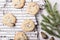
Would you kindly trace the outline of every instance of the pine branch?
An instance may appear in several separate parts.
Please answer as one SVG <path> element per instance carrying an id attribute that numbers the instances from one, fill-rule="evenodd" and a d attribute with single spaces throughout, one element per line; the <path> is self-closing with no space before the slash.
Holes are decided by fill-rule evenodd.
<path id="1" fill-rule="evenodd" d="M 50 16 L 51 16 L 55 19 L 53 20 L 57 20 L 55 18 L 55 15 L 54 15 L 52 7 L 49 1 L 47 0 L 45 0 L 45 7 Z"/>
<path id="2" fill-rule="evenodd" d="M 60 38 L 60 35 L 55 34 L 52 30 L 50 30 L 42 23 L 41 22 L 42 28 L 42 29 L 51 35 L 55 36 L 59 38 Z"/>
<path id="3" fill-rule="evenodd" d="M 59 25 L 60 25 L 60 15 L 59 12 L 57 10 L 56 6 L 57 6 L 57 3 L 55 3 L 55 5 L 53 6 L 53 9 L 50 3 L 48 0 L 45 0 L 45 7 L 49 15 L 46 16 L 42 14 L 41 16 L 43 17 L 43 20 L 42 19 L 41 25 L 43 30 L 45 31 L 51 35 L 55 36 L 60 38 L 60 29 L 59 29 Z M 54 31 L 57 31 L 58 34 L 54 33 Z M 48 27 L 50 27 L 48 28 Z M 50 28 L 50 29 L 49 28 Z"/>

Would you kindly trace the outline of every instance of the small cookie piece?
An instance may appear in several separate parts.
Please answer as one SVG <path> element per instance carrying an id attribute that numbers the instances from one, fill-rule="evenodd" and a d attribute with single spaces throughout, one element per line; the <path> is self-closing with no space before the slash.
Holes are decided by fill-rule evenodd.
<path id="1" fill-rule="evenodd" d="M 25 0 L 12 0 L 12 3 L 15 8 L 22 8 L 25 4 Z"/>
<path id="2" fill-rule="evenodd" d="M 16 22 L 16 20 L 15 16 L 10 13 L 6 14 L 3 16 L 3 24 L 7 25 L 8 26 L 14 26 Z"/>
<path id="3" fill-rule="evenodd" d="M 27 10 L 27 13 L 34 15 L 36 15 L 38 13 L 39 9 L 39 5 L 38 4 L 34 2 L 30 2 L 29 4 L 28 2 L 28 6 L 26 12 Z"/>
<path id="4" fill-rule="evenodd" d="M 28 39 L 24 32 L 17 32 L 14 38 L 14 40 L 28 40 Z"/>
<path id="5" fill-rule="evenodd" d="M 26 21 L 25 19 L 22 23 L 22 26 L 21 26 L 24 31 L 28 32 L 34 30 L 35 26 L 34 22 L 32 20 L 28 19 Z"/>

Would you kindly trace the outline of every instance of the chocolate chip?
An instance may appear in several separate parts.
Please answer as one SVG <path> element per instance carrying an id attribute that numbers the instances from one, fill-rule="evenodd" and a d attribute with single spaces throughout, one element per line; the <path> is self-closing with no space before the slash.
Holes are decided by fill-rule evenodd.
<path id="1" fill-rule="evenodd" d="M 9 39 L 12 40 L 14 39 Z"/>
<path id="2" fill-rule="evenodd" d="M 13 5 L 16 6 L 18 4 Z"/>

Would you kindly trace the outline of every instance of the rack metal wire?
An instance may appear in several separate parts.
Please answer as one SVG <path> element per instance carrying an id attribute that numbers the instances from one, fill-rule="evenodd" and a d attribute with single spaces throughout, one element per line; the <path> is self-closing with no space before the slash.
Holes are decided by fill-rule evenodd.
<path id="1" fill-rule="evenodd" d="M 28 3 L 32 1 L 33 0 L 26 0 L 25 6 L 21 9 L 15 9 L 12 5 L 12 1 L 10 0 L 1 0 L 0 3 L 0 40 L 13 40 L 14 38 L 15 33 L 20 31 L 24 31 L 21 29 L 21 23 L 26 19 L 31 19 L 35 22 L 35 26 L 37 23 L 35 17 L 35 16 L 30 15 L 25 12 L 27 7 Z M 2 17 L 6 14 L 8 13 L 12 13 L 15 17 L 16 15 L 17 21 L 16 26 L 12 28 L 11 28 L 7 26 L 3 25 L 2 21 Z M 26 32 L 27 37 L 28 35 L 29 40 L 37 40 L 37 31 L 35 27 L 35 30 L 31 32 Z"/>

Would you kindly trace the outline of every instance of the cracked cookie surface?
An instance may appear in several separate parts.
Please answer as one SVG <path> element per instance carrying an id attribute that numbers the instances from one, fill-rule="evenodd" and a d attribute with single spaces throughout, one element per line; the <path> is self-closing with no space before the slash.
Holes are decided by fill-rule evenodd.
<path id="1" fill-rule="evenodd" d="M 15 37 L 14 35 L 14 40 L 27 40 L 27 37 L 25 33 L 23 32 L 16 32 Z"/>
<path id="2" fill-rule="evenodd" d="M 34 22 L 32 20 L 28 19 L 27 19 L 23 21 L 21 26 L 23 30 L 27 32 L 30 31 L 34 30 L 35 26 Z"/>
<path id="3" fill-rule="evenodd" d="M 3 17 L 2 21 L 4 25 L 10 26 L 10 27 L 15 25 L 16 21 L 16 17 L 10 13 L 6 14 L 3 16 Z"/>
<path id="4" fill-rule="evenodd" d="M 15 8 L 22 8 L 25 4 L 25 0 L 12 0 L 12 3 Z"/>
<path id="5" fill-rule="evenodd" d="M 35 2 L 32 2 L 28 3 L 28 6 L 26 12 L 30 14 L 35 15 L 38 13 L 39 9 L 39 5 Z"/>

